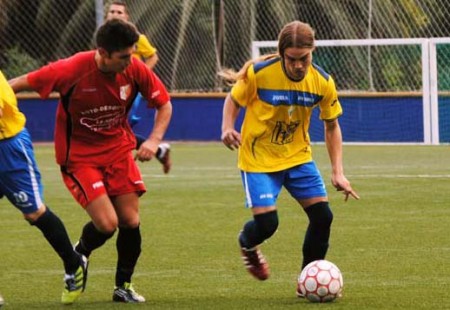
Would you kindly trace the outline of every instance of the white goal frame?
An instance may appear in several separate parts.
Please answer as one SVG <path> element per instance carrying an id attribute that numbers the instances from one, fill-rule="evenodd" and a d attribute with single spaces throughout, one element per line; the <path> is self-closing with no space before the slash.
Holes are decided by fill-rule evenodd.
<path id="1" fill-rule="evenodd" d="M 324 46 L 328 46 L 332 47 L 341 46 L 375 46 L 398 45 L 420 45 L 421 49 L 422 79 L 422 96 L 424 139 L 423 143 L 429 145 L 435 145 L 439 144 L 439 122 L 438 99 L 438 84 L 437 78 L 438 74 L 437 61 L 437 44 L 450 44 L 450 38 L 412 38 L 408 39 L 368 39 L 346 40 L 318 40 L 315 42 L 317 47 Z M 252 44 L 252 58 L 256 58 L 260 56 L 260 48 L 277 48 L 278 41 L 254 41 Z"/>

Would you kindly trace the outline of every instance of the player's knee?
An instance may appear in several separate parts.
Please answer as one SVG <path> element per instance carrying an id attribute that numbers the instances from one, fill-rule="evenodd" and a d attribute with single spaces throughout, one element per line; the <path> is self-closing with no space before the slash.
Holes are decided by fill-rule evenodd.
<path id="1" fill-rule="evenodd" d="M 119 226 L 120 228 L 133 229 L 138 228 L 140 225 L 140 221 L 139 217 L 135 218 L 129 219 L 125 221 L 120 220 Z"/>
<path id="2" fill-rule="evenodd" d="M 98 230 L 104 234 L 109 235 L 113 235 L 118 228 L 118 226 L 117 225 L 113 225 L 109 224 L 111 225 L 103 225 L 98 228 Z"/>
<path id="3" fill-rule="evenodd" d="M 35 211 L 30 213 L 24 213 L 23 216 L 26 221 L 31 225 L 34 225 L 35 222 L 45 214 L 52 211 L 49 209 L 45 207 L 47 206 L 43 205 Z"/>
<path id="4" fill-rule="evenodd" d="M 311 224 L 315 226 L 328 227 L 330 227 L 332 223 L 333 219 L 333 214 L 331 210 L 327 201 L 323 201 L 312 205 L 306 208 L 305 211 L 307 214 L 309 218 Z"/>
<path id="5" fill-rule="evenodd" d="M 258 228 L 258 231 L 261 236 L 265 239 L 267 239 L 271 237 L 276 231 L 278 227 L 279 222 L 278 219 L 277 211 L 275 210 L 267 213 L 260 214 L 254 215 L 254 219 Z"/>
<path id="6" fill-rule="evenodd" d="M 97 230 L 102 233 L 106 235 L 113 235 L 118 228 L 118 222 L 117 217 L 115 220 L 113 219 L 108 220 L 94 221 L 94 224 Z"/>
<path id="7" fill-rule="evenodd" d="M 123 215 L 118 218 L 119 223 L 118 226 L 121 227 L 128 229 L 133 229 L 139 227 L 140 223 L 140 218 L 139 213 L 137 208 L 132 210 L 131 209 L 125 214 L 121 214 Z"/>

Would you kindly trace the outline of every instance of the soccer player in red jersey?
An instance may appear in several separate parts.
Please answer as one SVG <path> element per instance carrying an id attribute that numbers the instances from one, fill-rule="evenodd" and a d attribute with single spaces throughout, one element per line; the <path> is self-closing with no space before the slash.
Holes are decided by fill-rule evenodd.
<path id="1" fill-rule="evenodd" d="M 141 242 L 139 210 L 139 198 L 146 190 L 140 171 L 134 159 L 141 161 L 149 161 L 154 157 L 168 127 L 172 113 L 172 107 L 167 90 L 158 77 L 141 61 L 132 57 L 139 34 L 134 25 L 119 19 L 113 19 L 105 22 L 98 30 L 95 37 L 97 46 L 95 50 L 78 53 L 68 58 L 60 60 L 12 80 L 10 84 L 15 92 L 34 90 L 38 92 L 42 98 L 47 98 L 53 90 L 61 94 L 57 110 L 55 134 L 56 161 L 60 166 L 63 179 L 71 194 L 86 211 L 92 220 L 84 226 L 75 250 L 87 257 L 96 249 L 105 243 L 118 229 L 117 246 L 118 257 L 113 296 L 113 301 L 126 302 L 145 302 L 144 298 L 133 290 L 131 279 L 141 251 Z M 150 135 L 133 156 L 132 152 L 137 143 L 127 120 L 127 114 L 135 97 L 139 91 L 148 100 L 148 107 L 156 109 L 154 125 Z"/>

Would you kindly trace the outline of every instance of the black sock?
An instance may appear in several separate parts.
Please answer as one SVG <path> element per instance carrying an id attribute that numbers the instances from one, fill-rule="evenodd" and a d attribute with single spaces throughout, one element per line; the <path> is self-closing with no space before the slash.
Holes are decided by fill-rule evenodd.
<path id="1" fill-rule="evenodd" d="M 67 274 L 75 273 L 79 265 L 79 256 L 73 249 L 70 239 L 62 221 L 47 207 L 46 211 L 34 222 L 30 223 L 32 225 L 37 227 L 43 234 L 46 239 L 64 262 L 64 267 Z"/>
<path id="2" fill-rule="evenodd" d="M 277 211 L 275 210 L 270 212 L 261 214 L 254 215 L 254 219 L 246 223 L 242 232 L 239 239 L 241 246 L 245 248 L 250 249 L 260 244 L 273 235 L 277 229 L 278 225 L 278 220 Z"/>
<path id="3" fill-rule="evenodd" d="M 122 286 L 126 282 L 131 283 L 131 278 L 136 264 L 141 252 L 141 238 L 140 227 L 138 226 L 135 228 L 119 228 L 119 231 L 117 239 L 116 246 L 118 254 L 118 258 L 115 281 L 117 287 Z"/>
<path id="4" fill-rule="evenodd" d="M 329 202 L 320 202 L 306 208 L 305 211 L 307 214 L 310 221 L 306 232 L 303 247 L 303 258 L 302 269 L 313 260 L 324 259 L 328 249 L 329 244 L 330 230 L 331 224 L 333 219 L 333 215 L 328 203 Z"/>
<path id="5" fill-rule="evenodd" d="M 92 251 L 98 248 L 103 245 L 106 241 L 114 235 L 114 231 L 110 234 L 105 234 L 97 230 L 92 221 L 89 221 L 83 228 L 82 234 L 77 245 L 75 249 L 78 253 L 82 254 L 87 257 L 91 256 Z"/>

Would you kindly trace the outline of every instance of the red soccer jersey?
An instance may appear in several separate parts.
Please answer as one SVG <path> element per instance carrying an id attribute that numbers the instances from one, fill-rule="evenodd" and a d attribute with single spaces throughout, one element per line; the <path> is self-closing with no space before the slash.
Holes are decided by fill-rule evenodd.
<path id="1" fill-rule="evenodd" d="M 54 62 L 28 74 L 28 81 L 32 88 L 39 93 L 42 98 L 47 98 L 52 91 L 57 91 L 60 95 L 56 118 L 55 139 L 56 162 L 60 165 L 66 166 L 75 163 L 84 163 L 99 166 L 107 165 L 118 160 L 124 159 L 131 150 L 135 148 L 135 139 L 127 120 L 127 114 L 136 95 L 139 91 L 148 101 L 148 107 L 162 106 L 170 100 L 168 92 L 158 77 L 140 61 L 132 57 L 131 63 L 124 72 L 111 75 L 103 73 L 98 69 L 94 57 L 96 51 L 88 51 L 75 54 L 71 57 Z"/>

